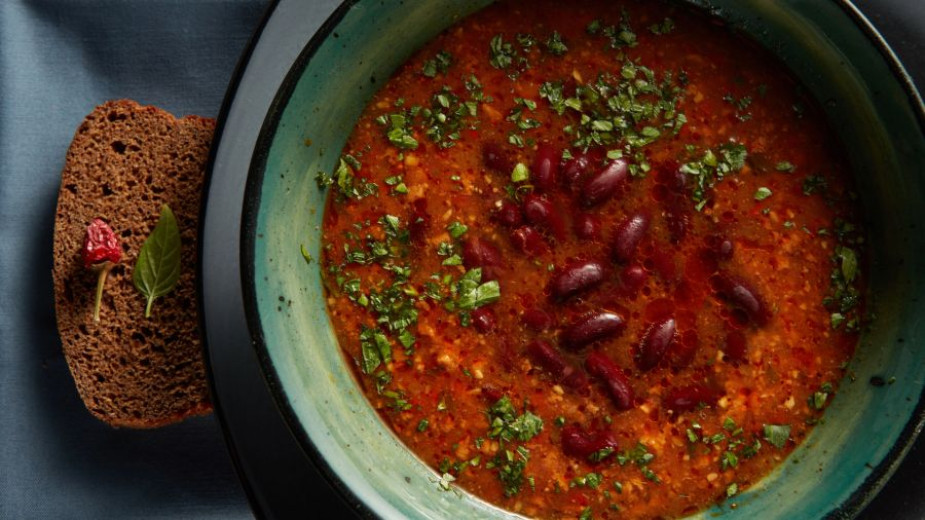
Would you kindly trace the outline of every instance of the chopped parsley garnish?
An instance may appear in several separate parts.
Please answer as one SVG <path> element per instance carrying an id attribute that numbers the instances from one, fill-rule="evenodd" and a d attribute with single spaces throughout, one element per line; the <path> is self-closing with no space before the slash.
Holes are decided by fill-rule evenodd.
<path id="1" fill-rule="evenodd" d="M 813 393 L 808 399 L 808 404 L 811 409 L 816 410 L 822 410 L 825 406 L 829 397 L 833 391 L 832 384 L 826 382 L 821 385 L 819 390 Z"/>
<path id="2" fill-rule="evenodd" d="M 396 107 L 401 109 L 397 112 L 383 114 L 376 118 L 376 122 L 383 127 L 386 137 L 391 144 L 401 150 L 416 150 L 420 144 L 415 136 L 415 129 L 419 130 L 442 149 L 454 146 L 461 136 L 460 131 L 465 128 L 475 128 L 477 124 L 478 103 L 483 99 L 480 85 L 473 75 L 465 85 L 471 97 L 467 100 L 458 96 L 450 87 L 445 85 L 432 95 L 429 106 L 416 105 L 404 109 L 404 103 L 396 103 Z"/>
<path id="3" fill-rule="evenodd" d="M 467 226 L 457 221 L 455 221 L 446 228 L 452 238 L 457 239 L 467 232 L 468 228 Z"/>
<path id="4" fill-rule="evenodd" d="M 817 175 L 810 175 L 806 177 L 803 183 L 802 191 L 806 196 L 819 192 L 824 192 L 827 187 L 827 180 L 821 175 L 815 174 Z"/>
<path id="5" fill-rule="evenodd" d="M 603 476 L 598 473 L 591 472 L 583 476 L 575 477 L 570 483 L 570 487 L 586 487 L 592 489 L 598 488 L 603 481 Z"/>
<path id="6" fill-rule="evenodd" d="M 636 446 L 629 450 L 624 451 L 617 455 L 616 460 L 619 465 L 624 466 L 629 463 L 635 464 L 646 479 L 656 483 L 661 482 L 657 475 L 647 466 L 655 459 L 655 455 L 649 452 L 647 447 L 641 442 L 637 442 Z"/>
<path id="7" fill-rule="evenodd" d="M 363 326 L 360 336 L 362 363 L 363 372 L 367 374 L 372 374 L 381 364 L 391 362 L 392 358 L 391 344 L 385 334 L 375 329 L 368 328 Z"/>
<path id="8" fill-rule="evenodd" d="M 793 172 L 797 168 L 793 164 L 788 161 L 781 161 L 776 164 L 775 169 L 781 172 Z"/>
<path id="9" fill-rule="evenodd" d="M 831 316 L 831 325 L 833 329 L 838 330 L 844 326 L 845 330 L 850 332 L 858 330 L 860 323 L 858 308 L 860 301 L 860 294 L 856 282 L 859 272 L 859 264 L 857 255 L 853 249 L 844 245 L 836 245 L 832 260 L 834 265 L 830 278 L 830 284 L 831 294 L 823 300 L 823 305 L 832 311 Z"/>
<path id="10" fill-rule="evenodd" d="M 516 56 L 516 52 L 512 44 L 508 42 L 504 42 L 503 38 L 500 34 L 493 37 L 490 43 L 490 64 L 495 68 L 500 69 L 504 69 L 511 66 Z"/>
<path id="11" fill-rule="evenodd" d="M 738 492 L 738 485 L 734 482 L 727 487 L 726 492 L 726 496 L 729 497 L 735 496 Z"/>
<path id="12" fill-rule="evenodd" d="M 545 45 L 548 52 L 556 56 L 560 56 L 566 53 L 568 49 L 561 36 L 557 31 L 554 31 L 546 41 Z"/>
<path id="13" fill-rule="evenodd" d="M 504 486 L 506 496 L 510 497 L 518 493 L 524 482 L 524 470 L 529 459 L 529 452 L 524 446 L 519 445 L 512 451 L 503 447 L 513 443 L 529 441 L 543 430 L 543 420 L 524 408 L 523 414 L 519 414 L 506 394 L 487 410 L 489 425 L 488 438 L 498 439 L 504 449 L 500 450 L 498 455 L 486 466 L 492 468 L 499 468 L 498 476 Z"/>
<path id="14" fill-rule="evenodd" d="M 784 448 L 784 447 L 789 439 L 791 429 L 791 425 L 785 425 L 763 424 L 763 431 L 764 439 L 768 441 L 771 444 L 778 448 Z"/>
<path id="15" fill-rule="evenodd" d="M 469 290 L 462 292 L 458 301 L 458 308 L 465 310 L 471 310 L 494 302 L 500 299 L 500 289 L 497 280 L 486 282 L 473 287 Z"/>
<path id="16" fill-rule="evenodd" d="M 772 191 L 766 187 L 759 187 L 756 191 L 753 198 L 757 201 L 762 201 L 768 198 L 772 195 Z"/>
<path id="17" fill-rule="evenodd" d="M 300 244 L 300 251 L 303 258 L 306 262 L 308 264 L 312 264 L 310 263 L 314 260 L 313 259 L 311 255 L 304 244 Z"/>
<path id="18" fill-rule="evenodd" d="M 683 164 L 679 170 L 694 181 L 694 186 L 691 194 L 697 210 L 701 210 L 707 201 L 707 192 L 718 182 L 728 175 L 738 173 L 744 166 L 748 154 L 744 145 L 737 143 L 731 142 L 720 145 L 716 150 L 708 149 L 704 151 L 700 158 Z"/>
<path id="19" fill-rule="evenodd" d="M 349 199 L 361 199 L 376 194 L 378 190 L 378 185 L 361 177 L 356 177 L 355 172 L 360 170 L 361 166 L 358 160 L 349 155 L 344 155 L 339 161 L 337 167 L 332 175 L 319 171 L 316 176 L 316 181 L 320 189 L 331 187 L 335 188 L 339 196 Z"/>
<path id="20" fill-rule="evenodd" d="M 738 99 L 734 98 L 731 94 L 727 93 L 723 98 L 724 101 L 732 105 L 736 108 L 736 112 L 735 117 L 739 120 L 744 122 L 752 118 L 750 113 L 746 112 L 746 109 L 752 104 L 752 98 L 749 96 L 744 96 Z"/>
<path id="21" fill-rule="evenodd" d="M 530 175 L 529 168 L 523 163 L 517 163 L 514 168 L 511 175 L 511 182 L 517 183 L 522 182 L 529 180 Z"/>
<path id="22" fill-rule="evenodd" d="M 413 130 L 410 122 L 404 114 L 398 113 L 394 113 L 385 118 L 385 116 L 379 119 L 380 124 L 386 125 L 386 136 L 390 143 L 402 150 L 416 150 L 419 144 L 413 134 Z"/>
<path id="23" fill-rule="evenodd" d="M 425 61 L 422 70 L 423 75 L 430 78 L 434 78 L 438 74 L 446 75 L 450 66 L 453 64 L 453 56 L 448 51 L 441 51 L 436 54 L 434 58 Z"/>
<path id="24" fill-rule="evenodd" d="M 622 12 L 621 20 L 619 25 L 604 26 L 600 20 L 594 19 L 586 28 L 586 32 L 593 36 L 603 35 L 608 38 L 610 49 L 619 49 L 625 47 L 634 47 L 638 44 L 637 37 L 630 24 L 629 15 L 625 9 Z"/>
<path id="25" fill-rule="evenodd" d="M 675 27 L 674 21 L 670 18 L 666 17 L 662 22 L 655 24 L 650 25 L 648 28 L 650 32 L 656 35 L 664 35 L 669 33 L 673 31 Z"/>
<path id="26" fill-rule="evenodd" d="M 524 477 L 524 471 L 529 460 L 529 450 L 522 446 L 518 446 L 514 451 L 504 449 L 490 462 L 486 464 L 486 468 L 491 469 L 498 468 L 497 474 L 504 487 L 504 493 L 507 498 L 515 495 L 520 492 L 525 480 L 532 482 L 532 480 Z"/>
<path id="27" fill-rule="evenodd" d="M 683 90 L 675 84 L 671 72 L 665 72 L 660 81 L 653 70 L 632 61 L 625 61 L 618 76 L 602 72 L 595 81 L 577 85 L 572 92 L 566 92 L 563 81 L 551 81 L 543 83 L 539 90 L 540 97 L 546 100 L 554 112 L 573 121 L 564 130 L 572 139 L 572 145 L 577 148 L 587 149 L 593 146 L 624 147 L 623 153 L 630 155 L 636 150 L 654 142 L 660 138 L 677 133 L 687 119 L 676 109 Z"/>
<path id="28" fill-rule="evenodd" d="M 384 183 L 392 188 L 391 195 L 399 194 L 408 194 L 408 189 L 403 180 L 402 175 L 397 175 L 395 176 L 391 176 L 384 179 Z"/>

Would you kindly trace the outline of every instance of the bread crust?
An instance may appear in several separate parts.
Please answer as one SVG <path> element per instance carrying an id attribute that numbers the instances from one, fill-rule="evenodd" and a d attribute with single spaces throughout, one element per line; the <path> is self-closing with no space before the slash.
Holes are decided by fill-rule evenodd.
<path id="1" fill-rule="evenodd" d="M 95 108 L 78 127 L 68 151 L 62 173 L 55 218 L 53 271 L 56 319 L 64 354 L 82 400 L 91 414 L 115 427 L 152 428 L 174 423 L 190 416 L 212 412 L 199 327 L 196 278 L 198 246 L 197 241 L 201 188 L 215 126 L 214 120 L 195 116 L 177 118 L 162 109 L 122 99 L 109 101 Z M 144 317 L 145 299 L 132 283 L 133 268 L 145 239 L 156 225 L 162 204 L 168 204 L 176 215 L 181 233 L 181 276 L 174 290 L 155 301 L 150 319 Z M 104 288 L 98 324 L 91 319 L 97 274 L 82 265 L 80 253 L 87 226 L 95 216 L 106 220 L 122 243 L 122 261 L 112 269 Z"/>

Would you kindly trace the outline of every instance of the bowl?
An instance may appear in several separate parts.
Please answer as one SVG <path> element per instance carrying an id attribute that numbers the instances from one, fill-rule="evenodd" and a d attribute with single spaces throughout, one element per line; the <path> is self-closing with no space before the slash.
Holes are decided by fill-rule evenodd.
<path id="1" fill-rule="evenodd" d="M 354 123 L 369 98 L 414 51 L 456 21 L 491 2 L 484 0 L 432 0 L 425 2 L 387 2 L 358 0 L 344 2 L 298 54 L 283 48 L 294 60 L 275 60 L 268 74 L 281 80 L 268 104 L 255 103 L 232 90 L 223 108 L 205 196 L 200 271 L 203 322 L 217 408 L 226 428 L 233 427 L 223 409 L 249 397 L 215 376 L 215 368 L 233 347 L 251 350 L 233 361 L 261 374 L 299 448 L 345 501 L 363 516 L 391 518 L 517 518 L 461 490 L 447 493 L 438 484 L 439 476 L 407 450 L 370 407 L 341 354 L 328 319 L 318 262 L 305 263 L 301 247 L 318 259 L 324 194 L 316 188 L 315 171 L 332 171 Z M 925 143 L 923 103 L 902 66 L 865 18 L 847 1 L 694 0 L 687 2 L 707 10 L 770 49 L 785 62 L 821 104 L 847 150 L 869 229 L 870 292 L 877 319 L 863 337 L 839 392 L 827 410 L 824 421 L 773 473 L 731 501 L 714 506 L 694 517 L 765 518 L 854 517 L 883 486 L 914 441 L 925 418 L 925 300 L 925 235 L 918 226 L 925 203 Z M 262 122 L 253 144 L 234 131 L 246 117 Z M 269 51 L 257 43 L 251 46 L 250 61 Z M 281 1 L 277 9 L 296 9 Z M 246 83 L 247 66 L 238 75 Z M 248 114 L 251 103 L 261 111 Z"/>

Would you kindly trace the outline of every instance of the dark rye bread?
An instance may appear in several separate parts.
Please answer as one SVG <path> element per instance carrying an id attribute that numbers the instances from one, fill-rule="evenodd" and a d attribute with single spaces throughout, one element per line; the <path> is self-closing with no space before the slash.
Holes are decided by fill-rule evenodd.
<path id="1" fill-rule="evenodd" d="M 157 107 L 142 106 L 131 100 L 113 100 L 98 106 L 79 126 L 67 153 L 57 205 L 54 235 L 54 282 L 57 324 L 65 356 L 80 395 L 90 413 L 116 427 L 151 428 L 173 423 L 189 416 L 210 413 L 211 405 L 198 325 L 196 288 L 197 234 L 202 182 L 215 125 L 213 120 L 191 115 L 179 119 Z M 146 300 L 133 284 L 132 272 L 142 245 L 157 223 L 162 203 L 174 210 L 181 233 L 181 276 L 174 290 L 154 302 L 151 318 L 144 318 Z M 80 254 L 88 223 L 96 216 L 106 221 L 121 240 L 122 260 L 110 273 L 103 292 L 99 323 L 93 323 L 92 312 L 97 275 L 83 266 Z"/>

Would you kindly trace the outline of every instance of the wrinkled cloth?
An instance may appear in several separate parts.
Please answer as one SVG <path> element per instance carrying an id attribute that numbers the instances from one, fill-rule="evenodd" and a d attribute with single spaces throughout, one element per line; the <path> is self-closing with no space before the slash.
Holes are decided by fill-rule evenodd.
<path id="1" fill-rule="evenodd" d="M 64 361 L 55 323 L 52 278 L 52 239 L 57 192 L 67 147 L 82 118 L 107 99 L 127 98 L 164 108 L 178 116 L 191 114 L 217 118 L 227 86 L 239 58 L 268 5 L 268 0 L 0 0 L 0 289 L 0 519 L 254 518 L 214 414 L 156 430 L 142 431 L 112 429 L 87 413 Z"/>

